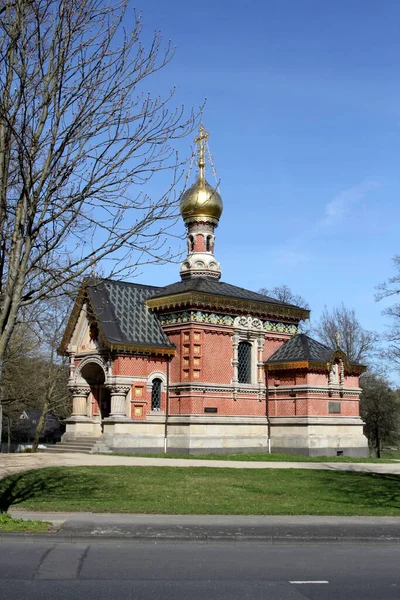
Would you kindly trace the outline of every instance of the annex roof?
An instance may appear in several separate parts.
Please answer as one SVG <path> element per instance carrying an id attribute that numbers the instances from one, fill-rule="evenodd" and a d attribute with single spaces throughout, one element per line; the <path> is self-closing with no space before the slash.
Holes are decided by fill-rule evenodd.
<path id="1" fill-rule="evenodd" d="M 60 347 L 60 351 L 65 351 L 80 313 L 83 303 L 87 297 L 94 317 L 98 323 L 103 342 L 107 346 L 114 348 L 123 348 L 147 351 L 161 349 L 172 352 L 174 347 L 162 329 L 156 316 L 146 307 L 146 300 L 154 295 L 160 288 L 152 286 L 106 279 L 100 280 L 93 280 L 87 279 L 84 284 L 74 308 Z"/>
<path id="2" fill-rule="evenodd" d="M 278 349 L 265 363 L 268 369 L 272 370 L 277 367 L 284 368 L 289 368 L 292 366 L 300 365 L 305 366 L 309 364 L 328 365 L 332 363 L 336 357 L 343 359 L 347 367 L 356 369 L 365 370 L 365 367 L 355 362 L 349 361 L 347 357 L 342 350 L 331 348 L 305 334 L 301 333 L 293 336 Z"/>

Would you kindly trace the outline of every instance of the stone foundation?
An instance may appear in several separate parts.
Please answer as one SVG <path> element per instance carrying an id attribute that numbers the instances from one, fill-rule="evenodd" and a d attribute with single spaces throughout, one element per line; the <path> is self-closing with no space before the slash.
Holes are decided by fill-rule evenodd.
<path id="1" fill-rule="evenodd" d="M 185 416 L 169 416 L 168 423 L 167 449 L 169 453 L 178 453 L 187 454 L 267 452 L 268 446 L 268 422 L 266 418 L 258 417 L 211 417 L 200 415 Z M 271 451 L 316 456 L 338 456 L 368 457 L 368 444 L 363 432 L 363 423 L 360 418 L 294 417 L 296 418 L 271 418 Z M 157 453 L 164 452 L 165 417 L 163 413 L 153 415 L 145 421 L 136 421 L 125 418 L 114 418 L 104 419 L 102 424 L 90 420 L 67 422 L 67 430 L 62 439 L 75 439 L 89 437 L 99 437 L 93 451 L 100 452 Z"/>
<path id="2" fill-rule="evenodd" d="M 336 456 L 369 457 L 368 441 L 363 432 L 363 421 L 357 417 L 341 418 L 321 417 L 300 417 L 280 418 L 271 418 L 271 452 L 279 452 L 299 454 L 310 456 Z"/>
<path id="3" fill-rule="evenodd" d="M 102 430 L 101 423 L 99 419 L 91 419 L 87 418 L 83 419 L 76 419 L 73 417 L 71 417 L 65 421 L 66 425 L 66 430 L 62 437 L 62 441 L 73 440 L 88 437 L 100 437 L 102 434 Z"/>

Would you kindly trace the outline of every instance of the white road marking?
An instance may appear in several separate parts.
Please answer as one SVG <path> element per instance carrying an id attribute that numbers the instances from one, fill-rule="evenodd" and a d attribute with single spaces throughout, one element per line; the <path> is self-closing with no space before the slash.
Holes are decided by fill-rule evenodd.
<path id="1" fill-rule="evenodd" d="M 329 584 L 329 581 L 325 580 L 297 580 L 293 581 L 289 581 L 290 584 Z"/>

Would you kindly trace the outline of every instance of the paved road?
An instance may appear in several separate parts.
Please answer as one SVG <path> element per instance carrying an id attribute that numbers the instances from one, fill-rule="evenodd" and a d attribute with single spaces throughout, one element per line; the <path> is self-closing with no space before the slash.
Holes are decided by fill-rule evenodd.
<path id="1" fill-rule="evenodd" d="M 38 454 L 0 454 L 0 478 L 26 470 L 54 466 L 156 466 L 195 467 L 229 468 L 246 469 L 286 469 L 299 468 L 303 469 L 357 471 L 396 474 L 400 474 L 400 462 L 394 463 L 335 463 L 323 462 L 319 463 L 305 462 L 255 462 L 215 460 L 177 459 L 148 458 L 144 457 L 70 453 L 60 454 L 52 454 L 40 453 Z"/>
<path id="2" fill-rule="evenodd" d="M 388 546 L 380 544 L 356 545 L 337 544 L 325 545 L 279 545 L 235 543 L 203 543 L 195 542 L 177 543 L 131 542 L 127 544 L 107 543 L 32 543 L 3 541 L 0 545 L 0 600 L 56 598 L 60 600 L 108 600 L 113 597 L 122 600 L 262 600 L 268 598 L 275 600 L 377 600 L 400 600 L 400 546 Z"/>

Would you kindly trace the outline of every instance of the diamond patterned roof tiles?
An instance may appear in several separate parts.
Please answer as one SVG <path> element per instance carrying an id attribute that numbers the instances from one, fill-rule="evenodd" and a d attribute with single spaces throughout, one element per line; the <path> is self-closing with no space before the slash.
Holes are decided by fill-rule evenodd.
<path id="1" fill-rule="evenodd" d="M 211 277 L 195 277 L 180 281 L 158 289 L 154 296 L 156 298 L 189 292 L 197 292 L 232 298 L 236 298 L 244 300 L 255 301 L 270 304 L 299 308 L 294 305 L 283 302 L 265 295 L 210 278 Z"/>
<path id="2" fill-rule="evenodd" d="M 97 317 L 101 325 L 102 331 L 109 342 L 118 344 L 137 345 L 161 347 L 173 347 L 161 327 L 156 317 L 147 307 L 145 301 L 156 293 L 160 288 L 138 284 L 109 280 L 105 280 L 88 287 L 88 293 Z"/>
<path id="3" fill-rule="evenodd" d="M 299 334 L 294 336 L 286 342 L 266 361 L 268 364 L 272 363 L 295 362 L 307 361 L 314 362 L 329 362 L 335 350 L 326 346 L 310 337 L 305 334 Z"/>

